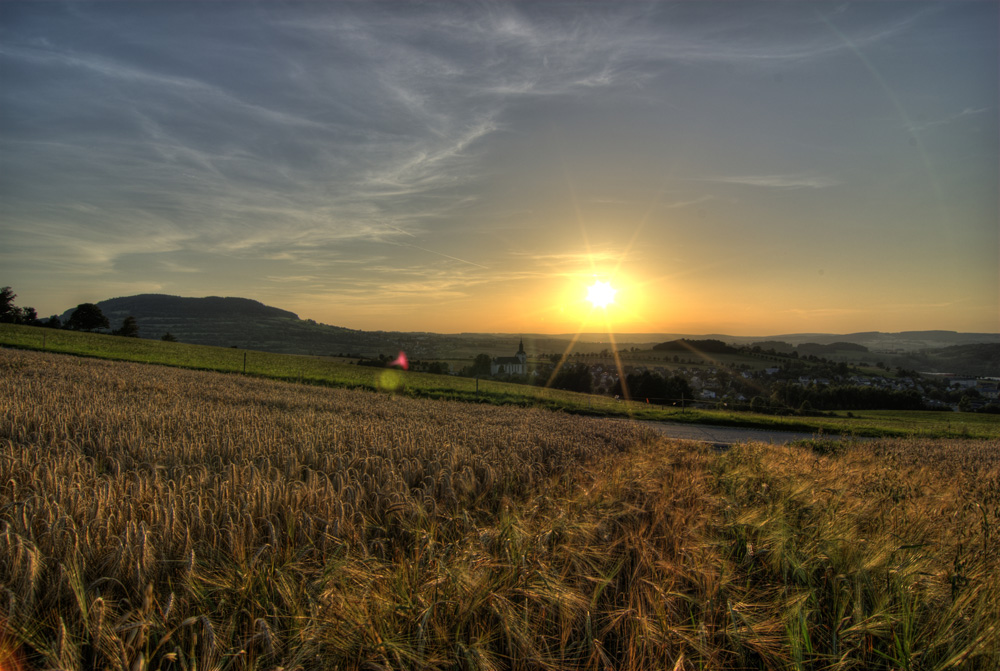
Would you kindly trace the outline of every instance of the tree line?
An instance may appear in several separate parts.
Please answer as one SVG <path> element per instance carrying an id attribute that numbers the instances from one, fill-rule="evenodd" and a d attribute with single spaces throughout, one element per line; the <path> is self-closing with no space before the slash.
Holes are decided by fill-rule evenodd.
<path id="1" fill-rule="evenodd" d="M 53 315 L 47 320 L 40 320 L 34 307 L 18 307 L 14 302 L 17 297 L 10 286 L 0 287 L 0 323 L 8 323 L 91 332 L 110 329 L 110 322 L 97 305 L 92 303 L 81 303 L 74 310 L 64 325 L 57 315 Z M 110 334 L 128 337 L 139 337 L 139 327 L 136 319 L 130 315 L 124 319 L 120 328 L 113 330 Z"/>

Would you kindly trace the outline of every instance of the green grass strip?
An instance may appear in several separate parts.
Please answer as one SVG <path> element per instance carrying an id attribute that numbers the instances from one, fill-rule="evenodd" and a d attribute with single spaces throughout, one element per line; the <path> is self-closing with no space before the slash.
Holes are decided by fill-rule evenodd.
<path id="1" fill-rule="evenodd" d="M 873 437 L 1000 438 L 1000 417 L 970 413 L 895 411 L 857 411 L 853 416 L 783 417 L 744 412 L 668 407 L 601 396 L 498 381 L 358 366 L 327 358 L 188 344 L 0 323 L 0 346 L 44 351 L 71 355 L 248 375 L 298 383 L 398 393 L 413 397 L 551 409 L 582 415 L 629 418 L 642 420 Z"/>

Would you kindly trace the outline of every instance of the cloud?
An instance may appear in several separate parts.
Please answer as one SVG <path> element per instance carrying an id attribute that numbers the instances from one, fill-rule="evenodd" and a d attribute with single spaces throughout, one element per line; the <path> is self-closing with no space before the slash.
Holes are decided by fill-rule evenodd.
<path id="1" fill-rule="evenodd" d="M 113 13 L 128 28 L 104 45 L 59 39 L 57 21 L 44 41 L 28 38 L 0 43 L 0 55 L 31 71 L 83 73 L 76 84 L 47 90 L 53 109 L 73 109 L 103 120 L 107 130 L 81 130 L 77 122 L 22 145 L 22 156 L 44 143 L 61 169 L 43 170 L 56 193 L 78 183 L 107 219 L 121 218 L 126 200 L 132 210 L 154 210 L 145 203 L 158 200 L 157 219 L 168 218 L 185 244 L 242 252 L 265 248 L 307 232 L 313 242 L 373 238 L 386 234 L 377 221 L 392 221 L 399 230 L 418 231 L 475 199 L 471 192 L 488 174 L 481 159 L 498 135 L 508 130 L 507 112 L 527 99 L 542 96 L 588 95 L 643 84 L 669 64 L 702 61 L 792 60 L 817 56 L 839 47 L 826 31 L 805 31 L 779 43 L 755 36 L 750 15 L 737 11 L 720 23 L 715 12 L 661 10 L 640 6 L 527 6 L 503 3 L 476 7 L 426 6 L 383 14 L 363 5 L 310 6 L 280 14 L 271 26 L 256 24 L 252 14 L 233 14 L 227 32 L 195 25 L 185 54 L 172 53 L 175 44 L 158 35 L 149 38 L 142 62 L 122 55 L 150 29 L 127 12 Z M 773 175 L 729 178 L 732 183 L 788 188 L 826 186 L 820 181 Z M 229 46 L 255 65 L 256 82 L 239 73 L 223 55 Z M 175 31 L 199 17 L 183 12 L 170 20 Z M 261 30 L 270 36 L 271 43 L 245 39 Z M 796 15 L 801 23 L 816 22 L 807 11 Z M 110 92 L 113 105 L 89 92 Z M 880 39 L 900 26 L 870 34 Z M 98 175 L 103 187 L 90 190 Z"/>
<path id="2" fill-rule="evenodd" d="M 706 195 L 695 198 L 686 200 L 672 201 L 664 203 L 661 207 L 664 209 L 678 209 L 701 204 L 707 202 L 718 200 L 717 196 L 707 195 Z"/>
<path id="3" fill-rule="evenodd" d="M 918 123 L 908 123 L 907 130 L 914 132 L 937 126 L 945 125 L 949 125 L 957 121 L 982 114 L 988 111 L 988 108 L 972 108 L 966 107 L 960 112 L 952 114 L 942 118 Z"/>
<path id="4" fill-rule="evenodd" d="M 489 267 L 467 260 L 437 251 L 432 250 L 424 247 L 403 242 L 397 242 L 396 244 L 402 247 L 407 247 L 455 261 L 472 266 L 486 270 L 489 270 Z"/>
<path id="5" fill-rule="evenodd" d="M 827 177 L 802 174 L 764 174 L 760 175 L 743 175 L 702 178 L 696 181 L 702 181 L 767 188 L 788 189 L 810 188 L 815 189 L 827 188 L 839 185 L 841 182 Z"/>
<path id="6" fill-rule="evenodd" d="M 0 59 L 5 86 L 0 89 L 0 174 L 1 266 L 9 262 L 103 275 L 124 267 L 158 273 L 166 287 L 186 270 L 203 269 L 206 286 L 234 275 L 270 286 L 327 285 L 360 297 L 376 295 L 458 299 L 481 287 L 616 267 L 625 254 L 609 247 L 586 252 L 579 231 L 604 216 L 620 230 L 632 210 L 684 208 L 728 196 L 717 184 L 776 190 L 831 188 L 859 165 L 790 152 L 804 139 L 858 153 L 858 143 L 844 142 L 841 120 L 797 116 L 793 76 L 778 87 L 769 75 L 822 64 L 833 96 L 857 81 L 836 66 L 839 55 L 890 42 L 914 29 L 930 10 L 853 4 L 826 21 L 813 5 L 682 3 L 467 3 L 336 3 L 264 4 L 247 11 L 225 2 L 195 9 L 183 4 L 19 5 L 0 26 Z M 955 112 L 910 128 L 917 130 L 984 116 L 983 98 L 954 96 Z M 579 195 L 577 221 L 563 211 L 567 183 Z M 640 231 L 628 261 L 644 255 L 650 231 Z M 682 192 L 670 182 L 710 182 Z M 862 93 L 850 102 L 860 109 L 871 102 Z M 663 216 L 667 228 L 683 216 Z M 741 94 L 749 104 L 726 104 Z M 613 239 L 602 228 L 593 239 Z"/>

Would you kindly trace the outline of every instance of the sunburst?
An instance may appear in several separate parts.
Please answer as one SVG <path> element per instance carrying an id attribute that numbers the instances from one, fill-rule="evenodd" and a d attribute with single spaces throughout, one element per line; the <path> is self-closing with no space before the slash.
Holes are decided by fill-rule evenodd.
<path id="1" fill-rule="evenodd" d="M 587 300 L 591 303 L 594 308 L 605 308 L 614 302 L 614 298 L 617 291 L 608 282 L 596 281 L 588 289 Z"/>

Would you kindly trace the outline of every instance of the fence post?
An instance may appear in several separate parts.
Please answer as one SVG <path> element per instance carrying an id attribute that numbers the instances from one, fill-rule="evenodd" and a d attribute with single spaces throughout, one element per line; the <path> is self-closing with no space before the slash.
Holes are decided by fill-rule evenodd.
<path id="1" fill-rule="evenodd" d="M 243 374 L 247 373 L 246 372 L 247 360 L 247 352 L 244 352 L 243 367 Z"/>

